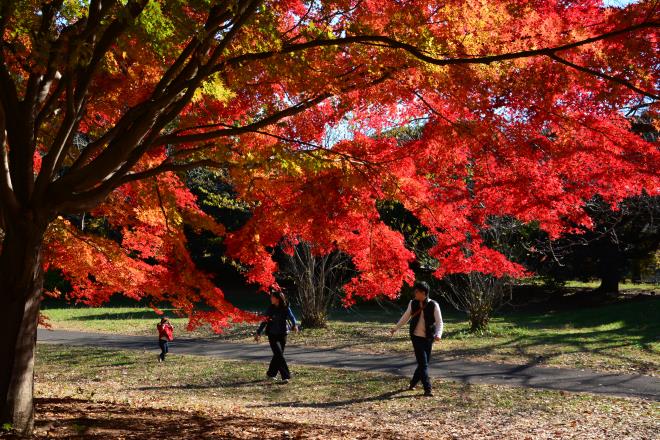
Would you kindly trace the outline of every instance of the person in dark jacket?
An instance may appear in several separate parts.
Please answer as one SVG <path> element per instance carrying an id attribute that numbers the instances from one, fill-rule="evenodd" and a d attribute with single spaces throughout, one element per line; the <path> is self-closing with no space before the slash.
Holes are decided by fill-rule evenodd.
<path id="1" fill-rule="evenodd" d="M 288 333 L 290 328 L 297 332 L 298 328 L 296 323 L 296 319 L 291 310 L 285 295 L 280 291 L 272 291 L 270 296 L 271 304 L 265 312 L 265 319 L 258 328 L 255 337 L 255 341 L 259 342 L 262 334 L 265 330 L 273 355 L 267 372 L 267 376 L 275 381 L 278 371 L 284 384 L 287 383 L 291 378 L 287 363 L 284 357 L 284 352 Z"/>
<path id="2" fill-rule="evenodd" d="M 410 301 L 407 309 L 401 318 L 391 331 L 392 336 L 403 325 L 408 321 L 411 340 L 417 362 L 417 367 L 411 380 L 409 390 L 414 390 L 418 383 L 422 382 L 425 396 L 433 397 L 431 383 L 428 372 L 428 368 L 433 342 L 441 339 L 443 328 L 443 322 L 440 308 L 437 302 L 429 299 L 430 287 L 426 282 L 417 282 L 414 287 L 415 300 Z"/>

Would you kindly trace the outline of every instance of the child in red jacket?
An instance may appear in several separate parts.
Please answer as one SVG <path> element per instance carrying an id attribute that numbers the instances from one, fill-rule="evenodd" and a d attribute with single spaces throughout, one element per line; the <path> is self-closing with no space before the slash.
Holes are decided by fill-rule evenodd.
<path id="1" fill-rule="evenodd" d="M 159 345 L 161 349 L 161 352 L 159 356 L 159 362 L 163 362 L 165 360 L 165 356 L 169 350 L 168 343 L 173 340 L 173 332 L 174 328 L 167 317 L 163 317 L 157 327 L 159 338 Z"/>

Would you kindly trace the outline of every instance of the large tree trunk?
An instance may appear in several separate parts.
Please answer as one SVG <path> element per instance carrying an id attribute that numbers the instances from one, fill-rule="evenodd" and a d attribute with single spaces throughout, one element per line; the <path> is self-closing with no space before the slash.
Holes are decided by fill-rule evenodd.
<path id="1" fill-rule="evenodd" d="M 619 294 L 619 285 L 622 273 L 622 267 L 625 263 L 623 256 L 616 245 L 612 243 L 608 243 L 599 256 L 599 276 L 601 280 L 601 284 L 596 290 L 600 292 L 612 294 Z"/>
<path id="2" fill-rule="evenodd" d="M 620 276 L 616 269 L 610 272 L 602 273 L 601 278 L 601 282 L 597 290 L 600 292 L 612 294 L 618 294 L 619 290 Z"/>
<path id="3" fill-rule="evenodd" d="M 46 225 L 35 222 L 32 218 L 26 217 L 5 226 L 5 235 L 0 253 L 0 415 L 2 424 L 9 424 L 17 434 L 30 435 L 33 427 L 33 374 L 37 329 L 43 279 L 43 272 L 41 262 L 41 251 Z"/>

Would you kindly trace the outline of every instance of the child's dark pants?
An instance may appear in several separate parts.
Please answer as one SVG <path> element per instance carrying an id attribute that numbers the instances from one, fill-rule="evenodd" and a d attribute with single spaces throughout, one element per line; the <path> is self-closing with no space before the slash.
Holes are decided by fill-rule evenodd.
<path id="1" fill-rule="evenodd" d="M 159 356 L 162 362 L 165 360 L 165 357 L 169 350 L 168 343 L 168 341 L 163 339 L 159 339 L 159 344 L 161 351 L 160 355 Z"/>

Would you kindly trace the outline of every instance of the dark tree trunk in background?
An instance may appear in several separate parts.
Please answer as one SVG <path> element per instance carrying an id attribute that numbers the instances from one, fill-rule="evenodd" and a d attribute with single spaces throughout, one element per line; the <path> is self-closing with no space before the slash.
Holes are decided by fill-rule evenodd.
<path id="1" fill-rule="evenodd" d="M 620 275 L 615 269 L 614 271 L 607 273 L 603 273 L 601 276 L 601 283 L 597 289 L 599 291 L 604 293 L 619 294 L 619 289 Z"/>
<path id="2" fill-rule="evenodd" d="M 9 424 L 16 433 L 30 436 L 33 426 L 33 375 L 36 338 L 43 279 L 41 252 L 46 223 L 39 223 L 30 218 L 22 218 L 10 225 L 5 225 L 5 235 L 0 253 L 0 402 L 0 424 Z"/>
<path id="3" fill-rule="evenodd" d="M 625 259 L 615 243 L 608 243 L 602 250 L 598 263 L 599 276 L 601 283 L 597 290 L 602 293 L 619 294 L 619 284 L 623 270 L 623 266 L 625 263 Z"/>

